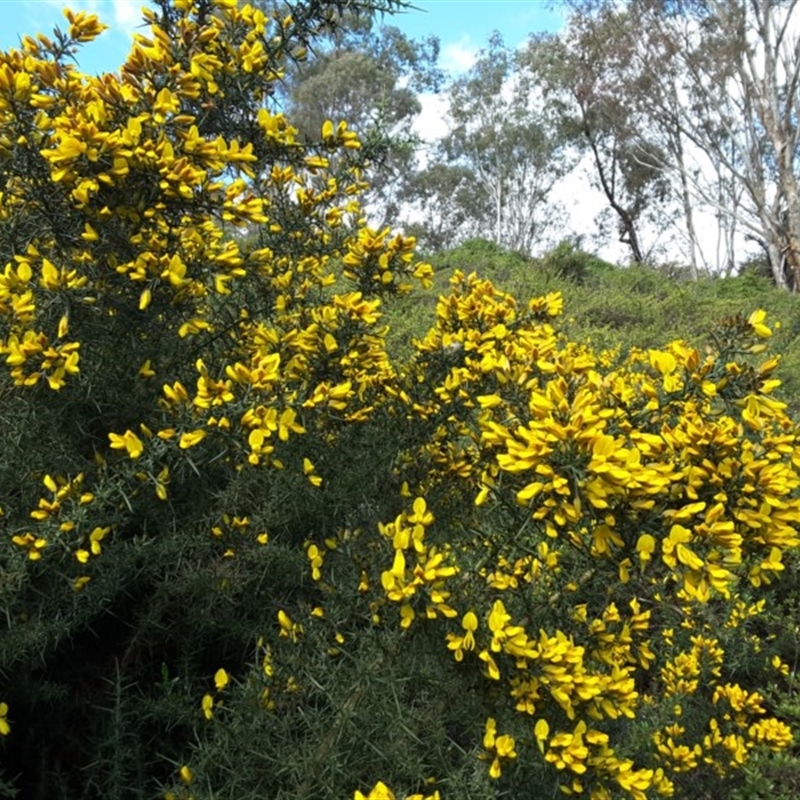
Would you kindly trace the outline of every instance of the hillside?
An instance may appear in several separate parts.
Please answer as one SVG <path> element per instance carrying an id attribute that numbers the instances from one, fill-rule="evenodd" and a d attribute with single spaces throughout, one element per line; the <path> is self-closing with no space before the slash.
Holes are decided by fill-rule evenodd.
<path id="1" fill-rule="evenodd" d="M 433 318 L 437 297 L 446 291 L 453 271 L 475 272 L 521 301 L 557 290 L 564 296 L 564 315 L 558 327 L 572 340 L 590 343 L 596 348 L 657 348 L 678 337 L 698 347 L 707 341 L 720 321 L 735 314 L 747 315 L 762 307 L 775 325 L 769 351 L 782 357 L 777 376 L 782 382 L 781 395 L 794 411 L 800 408 L 800 306 L 794 294 L 776 288 L 769 280 L 752 272 L 730 278 L 707 278 L 696 281 L 686 280 L 679 270 L 616 266 L 564 243 L 539 260 L 503 250 L 487 240 L 474 239 L 454 249 L 430 256 L 435 271 L 434 286 L 392 304 L 386 314 L 391 328 L 390 341 L 400 354 L 408 354 L 412 338 L 421 336 Z"/>

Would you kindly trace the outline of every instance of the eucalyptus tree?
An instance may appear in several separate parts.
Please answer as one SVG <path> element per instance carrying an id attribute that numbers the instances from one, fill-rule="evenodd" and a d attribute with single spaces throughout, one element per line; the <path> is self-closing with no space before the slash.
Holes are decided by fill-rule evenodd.
<path id="1" fill-rule="evenodd" d="M 615 132 L 632 132 L 639 159 L 671 178 L 674 196 L 681 200 L 693 260 L 701 248 L 694 214 L 698 210 L 712 211 L 718 220 L 721 241 L 715 267 L 729 271 L 744 237 L 757 242 L 766 252 L 775 284 L 785 288 L 800 289 L 800 29 L 797 0 L 581 0 L 570 4 L 573 12 L 565 41 L 579 47 L 567 56 L 606 70 L 616 84 L 616 95 L 631 108 L 634 127 L 612 122 Z M 596 61 L 604 52 L 623 54 L 622 62 Z M 659 142 L 660 152 L 644 155 L 647 142 Z"/>
<path id="2" fill-rule="evenodd" d="M 362 201 L 378 225 L 398 216 L 399 191 L 414 167 L 419 140 L 412 130 L 413 122 L 421 110 L 418 93 L 438 91 L 445 77 L 438 67 L 439 41 L 432 35 L 420 41 L 410 39 L 395 26 L 384 24 L 389 17 L 366 14 L 345 4 L 329 17 L 324 32 L 313 42 L 304 58 L 295 62 L 283 78 L 280 99 L 304 141 L 317 141 L 325 120 L 344 121 L 360 136 L 366 164 L 372 167 L 370 186 Z"/>
<path id="3" fill-rule="evenodd" d="M 798 291 L 800 287 L 800 23 L 797 17 L 797 0 L 708 0 L 702 4 L 677 3 L 674 12 L 668 15 L 650 7 L 647 20 L 678 53 L 686 78 L 682 89 L 689 101 L 676 105 L 677 121 L 688 140 L 711 159 L 741 193 L 743 202 L 726 213 L 734 214 L 741 227 L 767 251 L 775 284 Z"/>
<path id="4" fill-rule="evenodd" d="M 645 226 L 654 244 L 668 216 L 669 187 L 662 166 L 664 156 L 661 143 L 654 137 L 648 137 L 637 107 L 631 100 L 632 89 L 640 80 L 634 71 L 626 37 L 619 35 L 618 28 L 630 25 L 624 11 L 605 16 L 573 13 L 567 28 L 559 34 L 531 38 L 520 55 L 520 61 L 530 82 L 539 88 L 546 100 L 548 110 L 556 120 L 562 137 L 589 157 L 597 188 L 601 190 L 616 221 L 619 240 L 628 246 L 633 262 L 645 262 L 653 248 L 646 243 Z"/>
<path id="5" fill-rule="evenodd" d="M 432 151 L 429 164 L 411 184 L 409 195 L 435 230 L 449 226 L 451 239 L 482 236 L 515 251 L 530 253 L 543 241 L 557 219 L 559 210 L 549 199 L 554 184 L 566 171 L 569 155 L 564 141 L 551 124 L 541 100 L 521 70 L 516 54 L 505 46 L 499 34 L 495 33 L 470 69 L 451 83 L 448 95 L 449 130 Z"/>

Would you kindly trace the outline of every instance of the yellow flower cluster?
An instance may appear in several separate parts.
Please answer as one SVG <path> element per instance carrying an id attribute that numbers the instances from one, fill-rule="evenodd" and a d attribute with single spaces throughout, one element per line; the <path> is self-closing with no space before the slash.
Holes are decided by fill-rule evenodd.
<path id="1" fill-rule="evenodd" d="M 70 12 L 64 41 L 25 36 L 20 48 L 0 54 L 0 158 L 35 165 L 37 180 L 11 176 L 0 193 L 0 220 L 9 229 L 29 230 L 29 219 L 47 220 L 0 270 L 0 352 L 16 388 L 63 390 L 86 374 L 87 383 L 103 378 L 113 352 L 97 347 L 88 363 L 79 339 L 94 336 L 106 325 L 120 326 L 136 344 L 142 391 L 154 393 L 151 416 L 105 431 L 106 446 L 137 463 L 128 472 L 166 503 L 175 471 L 220 452 L 229 452 L 234 467 L 283 466 L 289 439 L 311 432 L 335 437 L 337 427 L 369 420 L 396 375 L 385 350 L 385 326 L 380 325 L 380 295 L 409 291 L 411 278 L 428 283 L 432 267 L 415 259 L 413 239 L 367 228 L 357 199 L 363 187 L 359 167 L 347 160 L 361 145 L 345 122 L 325 122 L 317 146 L 299 146 L 293 126 L 267 103 L 286 58 L 301 55 L 285 49 L 298 23 L 254 7 L 218 0 L 206 12 L 190 2 L 177 3 L 171 29 L 156 11 L 147 11 L 150 34 L 136 34 L 134 48 L 119 73 L 90 78 L 62 57 L 75 44 L 89 41 L 105 29 L 92 14 Z M 32 560 L 41 560 L 54 534 L 55 512 L 48 511 L 37 530 L 14 530 L 13 542 Z M 107 525 L 89 528 L 73 550 L 80 565 L 98 553 Z M 255 126 L 228 137 L 218 132 L 224 116 L 235 106 L 237 119 L 251 114 Z M 309 485 L 319 488 L 325 479 L 307 453 L 298 462 Z M 248 247 L 229 232 L 252 226 L 264 233 Z M 97 480 L 106 458 L 98 453 L 99 469 L 86 475 L 87 484 Z"/>
<path id="2" fill-rule="evenodd" d="M 459 588 L 448 582 L 448 619 L 460 618 L 460 627 L 445 632 L 445 644 L 457 662 L 474 664 L 486 678 L 504 687 L 513 710 L 534 723 L 534 740 L 547 762 L 566 775 L 561 790 L 595 797 L 672 795 L 674 774 L 702 768 L 729 769 L 743 764 L 756 742 L 778 749 L 792 740 L 788 726 L 767 715 L 759 697 L 725 681 L 725 651 L 695 620 L 713 598 L 739 602 L 739 589 L 767 585 L 783 568 L 783 554 L 797 547 L 799 442 L 781 404 L 772 399 L 774 359 L 752 373 L 676 342 L 662 350 L 632 353 L 627 361 L 605 363 L 586 348 L 561 339 L 550 323 L 562 309 L 559 295 L 533 300 L 525 311 L 486 280 L 455 273 L 450 295 L 439 299 L 436 325 L 417 345 L 418 378 L 396 394 L 409 420 L 422 419 L 432 433 L 406 461 L 406 474 L 415 476 L 419 493 L 431 498 L 460 481 L 474 511 L 449 512 L 447 526 L 437 526 L 424 500 L 380 530 L 395 547 L 394 564 L 381 574 L 386 599 L 402 604 L 400 626 L 407 629 L 415 617 L 411 602 L 422 585 L 425 559 L 434 548 L 446 551 Z M 651 760 L 637 765 L 614 742 L 615 720 L 638 719 L 642 708 L 688 696 L 705 699 L 706 737 L 686 744 L 678 722 L 654 733 Z M 503 761 L 524 757 L 517 744 L 526 734 L 498 736 L 493 717 L 487 723 L 483 749 L 493 778 L 501 776 Z M 761 312 L 735 323 L 745 350 L 758 355 L 768 330 Z M 764 611 L 764 602 L 743 606 L 718 624 L 744 624 Z M 420 562 L 412 578 L 407 552 Z"/>
<path id="3" fill-rule="evenodd" d="M 489 718 L 486 723 L 483 744 L 486 753 L 484 757 L 491 762 L 489 773 L 492 778 L 500 778 L 502 771 L 501 766 L 502 760 L 514 760 L 517 756 L 514 738 L 506 734 L 498 735 L 495 718 Z"/>
<path id="4" fill-rule="evenodd" d="M 391 568 L 382 572 L 381 583 L 388 600 L 400 604 L 401 627 L 408 628 L 417 616 L 414 602 L 421 591 L 425 597 L 424 617 L 436 620 L 438 613 L 449 619 L 456 616 L 456 611 L 447 604 L 451 593 L 447 588 L 447 580 L 458 573 L 458 568 L 448 563 L 448 548 L 441 550 L 434 546 L 429 547 L 425 539 L 425 529 L 433 523 L 433 516 L 428 509 L 424 498 L 418 497 L 414 501 L 411 513 L 404 513 L 398 516 L 394 522 L 379 526 L 381 534 L 392 542 L 394 557 Z M 415 563 L 410 565 L 406 556 L 407 550 Z"/>
<path id="5" fill-rule="evenodd" d="M 208 693 L 203 696 L 201 704 L 201 709 L 206 720 L 211 720 L 214 716 L 214 708 L 224 705 L 221 700 L 214 697 L 214 695 Z M 217 692 L 220 693 L 224 691 L 228 685 L 230 679 L 228 674 L 223 668 L 219 668 L 214 676 L 214 681 Z"/>
<path id="6" fill-rule="evenodd" d="M 565 340 L 555 327 L 564 302 L 557 292 L 522 304 L 487 280 L 458 272 L 409 362 L 398 366 L 387 354 L 382 298 L 430 283 L 432 268 L 414 257 L 414 239 L 367 226 L 357 198 L 363 190 L 358 139 L 344 121 L 325 121 L 315 143 L 306 144 L 269 98 L 288 58 L 302 59 L 305 45 L 293 19 L 228 0 L 175 0 L 169 19 L 149 10 L 150 35 L 139 35 L 120 73 L 89 78 L 63 58 L 73 46 L 96 37 L 104 28 L 92 14 L 71 14 L 65 40 L 28 37 L 0 57 L 0 160 L 9 167 L 0 191 L 2 230 L 21 231 L 0 274 L 0 349 L 10 393 L 32 402 L 72 399 L 85 415 L 76 422 L 77 456 L 26 478 L 30 486 L 7 520 L 10 559 L 19 570 L 52 570 L 81 590 L 118 539 L 152 535 L 139 517 L 190 505 L 195 477 L 207 488 L 223 470 L 236 508 L 202 517 L 202 534 L 220 560 L 212 582 L 215 592 L 235 586 L 235 567 L 271 539 L 249 507 L 263 491 L 259 470 L 268 468 L 298 495 L 321 497 L 336 477 L 338 449 L 352 431 L 399 429 L 403 445 L 380 480 L 401 496 L 378 514 L 365 502 L 369 527 L 301 531 L 296 543 L 308 594 L 275 600 L 269 608 L 272 645 L 258 640 L 259 709 L 276 710 L 275 661 L 323 642 L 322 659 L 342 657 L 358 630 L 374 625 L 414 648 L 416 633 L 441 643 L 439 656 L 492 700 L 473 722 L 473 751 L 500 785 L 527 760 L 551 775 L 564 793 L 603 798 L 672 796 L 678 775 L 736 770 L 759 748 L 781 750 L 793 744 L 791 728 L 769 713 L 762 693 L 734 681 L 725 636 L 741 637 L 741 648 L 759 649 L 749 632 L 766 610 L 759 593 L 780 579 L 800 541 L 800 433 L 774 395 L 776 358 L 754 365 L 770 333 L 763 310 L 731 321 L 724 334 L 737 358 L 676 343 L 622 357 Z M 246 685 L 219 669 L 199 709 L 211 721 L 224 693 Z M 324 605 L 346 595 L 353 600 L 349 630 Z M 117 400 L 92 407 L 96 385 L 118 380 Z M 380 782 L 355 800 L 395 800 L 391 790 Z M 296 697 L 309 685 L 297 672 L 280 683 Z M 772 675 L 785 676 L 788 665 L 770 652 Z M 0 702 L 0 735 L 8 734 L 7 705 Z M 195 777 L 186 765 L 178 776 L 187 787 Z M 127 363 L 115 352 L 119 341 L 128 342 Z"/>
<path id="7" fill-rule="evenodd" d="M 713 692 L 712 703 L 720 707 L 716 716 L 709 720 L 707 729 L 700 739 L 692 744 L 686 742 L 686 727 L 675 722 L 654 734 L 653 739 L 659 758 L 669 773 L 689 773 L 703 765 L 709 765 L 717 775 L 723 776 L 733 769 L 740 768 L 747 760 L 752 749 L 757 746 L 765 746 L 775 751 L 789 747 L 793 740 L 791 729 L 783 722 L 774 718 L 752 720 L 754 716 L 766 714 L 762 704 L 763 698 L 756 692 L 747 692 L 737 684 L 719 684 Z"/>
<path id="8" fill-rule="evenodd" d="M 361 791 L 356 791 L 354 795 L 354 800 L 397 800 L 396 795 L 380 780 L 366 796 Z M 406 796 L 404 800 L 440 800 L 440 795 L 437 790 L 431 795 L 415 794 Z"/>

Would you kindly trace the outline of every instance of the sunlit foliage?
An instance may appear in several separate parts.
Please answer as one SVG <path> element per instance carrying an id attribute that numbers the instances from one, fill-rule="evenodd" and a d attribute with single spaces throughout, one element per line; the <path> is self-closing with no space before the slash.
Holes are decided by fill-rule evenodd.
<path id="1" fill-rule="evenodd" d="M 522 303 L 475 275 L 457 274 L 409 359 L 390 356 L 382 304 L 430 281 L 432 268 L 415 257 L 413 239 L 368 226 L 357 198 L 365 185 L 359 143 L 344 120 L 326 120 L 315 143 L 299 144 L 290 121 L 269 101 L 286 59 L 299 58 L 326 18 L 324 4 L 298 4 L 294 15 L 274 15 L 227 0 L 163 0 L 117 74 L 83 76 L 68 60 L 76 46 L 102 33 L 94 15 L 68 13 L 67 33 L 29 38 L 0 57 L 0 424 L 6 448 L 0 470 L 2 493 L 0 720 L 8 775 L 22 792 L 79 797 L 296 797 L 417 798 L 526 796 L 531 785 L 594 798 L 688 796 L 699 786 L 733 785 L 753 754 L 785 750 L 794 742 L 791 727 L 769 705 L 768 686 L 794 678 L 765 621 L 770 598 L 796 557 L 800 448 L 763 343 L 772 334 L 764 311 L 725 320 L 704 352 L 678 340 L 663 349 L 597 353 L 557 332 L 563 301 L 557 292 Z"/>

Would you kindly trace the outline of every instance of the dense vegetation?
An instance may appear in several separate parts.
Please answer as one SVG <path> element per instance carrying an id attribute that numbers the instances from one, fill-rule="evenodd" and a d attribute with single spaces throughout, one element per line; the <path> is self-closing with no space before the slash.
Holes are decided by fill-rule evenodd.
<path id="1" fill-rule="evenodd" d="M 225 0 L 161 0 L 118 75 L 82 76 L 68 59 L 77 45 L 101 33 L 92 14 L 70 14 L 64 35 L 30 38 L 0 57 L 0 400 L 2 543 L 0 554 L 0 795 L 29 798 L 237 798 L 518 798 L 562 792 L 594 798 L 793 798 L 800 790 L 794 745 L 800 710 L 796 697 L 800 461 L 796 404 L 798 315 L 792 299 L 755 275 L 689 284 L 645 266 L 622 271 L 565 243 L 536 261 L 478 240 L 422 261 L 409 237 L 368 227 L 359 200 L 371 164 L 345 120 L 324 120 L 315 139 L 270 104 L 277 80 L 346 7 L 370 13 L 379 3 L 297 3 L 290 17 Z"/>
<path id="2" fill-rule="evenodd" d="M 795 296 L 776 288 L 759 261 L 732 278 L 692 280 L 687 270 L 676 265 L 618 267 L 581 250 L 579 246 L 566 240 L 538 259 L 502 249 L 489 240 L 472 239 L 451 250 L 427 255 L 435 270 L 433 288 L 416 293 L 413 298 L 398 300 L 388 312 L 391 323 L 390 342 L 404 354 L 410 353 L 409 342 L 427 327 L 439 295 L 447 289 L 453 270 L 474 271 L 520 299 L 554 291 L 563 293 L 566 311 L 560 327 L 571 338 L 602 348 L 660 347 L 677 337 L 702 347 L 718 321 L 763 305 L 779 323 L 770 342 L 770 349 L 781 356 L 782 397 L 794 411 L 800 408 L 800 320 Z"/>
<path id="3" fill-rule="evenodd" d="M 310 65 L 294 73 L 287 94 L 292 113 L 304 122 L 341 108 L 382 160 L 381 173 L 370 194 L 372 210 L 387 210 L 390 225 L 401 212 L 407 229 L 426 245 L 440 251 L 480 235 L 507 249 L 538 255 L 565 236 L 566 231 L 622 253 L 636 264 L 677 260 L 690 275 L 733 275 L 752 258 L 759 258 L 777 286 L 800 290 L 800 30 L 796 24 L 800 0 L 553 0 L 564 19 L 559 31 L 515 31 L 508 45 L 495 30 L 469 66 L 443 83 L 436 67 L 436 41 L 411 42 L 393 25 L 369 26 L 362 17 L 315 51 Z M 424 158 L 414 158 L 412 124 L 420 108 L 420 92 L 438 113 L 426 116 L 427 123 L 444 111 L 445 133 L 426 143 Z M 430 92 L 441 90 L 435 106 Z"/>

